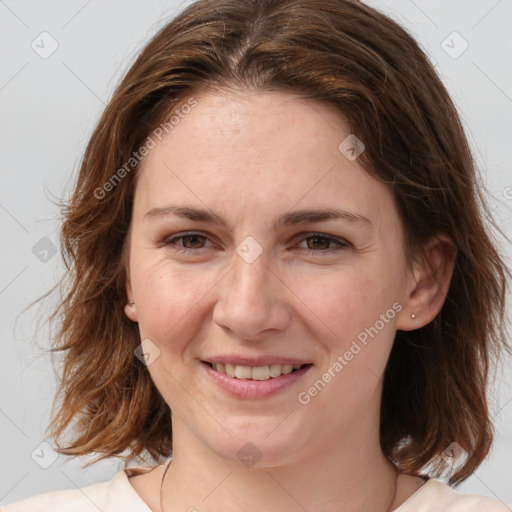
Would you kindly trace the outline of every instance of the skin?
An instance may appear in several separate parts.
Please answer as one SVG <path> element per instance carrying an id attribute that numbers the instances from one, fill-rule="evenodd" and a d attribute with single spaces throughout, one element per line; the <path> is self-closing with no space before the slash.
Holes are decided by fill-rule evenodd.
<path id="1" fill-rule="evenodd" d="M 292 94 L 225 90 L 204 92 L 196 97 L 198 104 L 144 159 L 137 182 L 129 238 L 129 275 L 125 289 L 135 305 L 126 307 L 126 315 L 139 325 L 141 340 L 149 339 L 161 352 L 147 370 L 172 411 L 174 453 L 164 486 L 164 510 L 243 511 L 385 511 L 395 509 L 421 486 L 422 480 L 398 474 L 379 446 L 379 413 L 383 374 L 397 329 L 416 329 L 430 322 L 442 308 L 453 269 L 454 253 L 445 249 L 451 243 L 440 236 L 425 246 L 424 257 L 411 266 L 405 260 L 402 223 L 390 191 L 337 149 L 352 131 L 341 115 L 317 103 L 302 100 Z M 224 393 L 203 371 L 200 361 L 210 355 L 227 354 L 290 356 L 313 363 L 313 368 L 296 383 L 274 396 L 256 400 L 240 400 Z M 366 328 L 374 325 L 396 303 L 402 307 L 323 389 L 305 405 L 298 401 L 298 394 L 309 389 Z M 367 218 L 369 223 L 334 219 L 276 227 L 277 218 L 291 211 L 322 208 L 340 208 Z M 173 204 L 203 208 L 225 219 L 226 226 L 169 215 L 146 216 L 150 210 Z M 164 467 L 159 467 L 147 474 L 130 478 L 132 485 L 153 510 L 160 510 L 159 490 Z M 235 250 L 250 235 L 263 250 L 253 262 L 247 263 Z M 236 453 L 249 441 L 262 453 L 255 467 L 244 467 Z M 309 235 L 313 232 L 341 240 L 341 244 Z M 199 238 L 176 238 L 193 230 Z M 436 281 L 427 269 L 437 269 Z"/>

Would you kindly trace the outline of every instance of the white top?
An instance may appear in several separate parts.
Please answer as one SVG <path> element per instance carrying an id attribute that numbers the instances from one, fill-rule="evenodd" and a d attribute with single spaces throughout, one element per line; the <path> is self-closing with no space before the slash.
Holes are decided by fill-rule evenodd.
<path id="1" fill-rule="evenodd" d="M 0 512 L 99 512 L 151 512 L 150 508 L 137 493 L 130 483 L 128 477 L 133 475 L 145 473 L 155 467 L 146 467 L 128 468 L 116 474 L 110 481 L 98 483 L 81 488 L 44 493 L 1 507 Z M 446 484 L 436 479 L 429 479 L 421 487 L 393 512 L 512 512 L 512 507 L 496 499 L 481 495 L 466 495 L 454 490 Z"/>

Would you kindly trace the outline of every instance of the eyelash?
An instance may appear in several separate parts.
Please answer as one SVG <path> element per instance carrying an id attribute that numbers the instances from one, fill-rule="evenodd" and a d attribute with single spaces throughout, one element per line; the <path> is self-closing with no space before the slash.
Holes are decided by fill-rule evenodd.
<path id="1" fill-rule="evenodd" d="M 347 249 L 353 247 L 351 243 L 343 239 L 339 239 L 323 233 L 309 232 L 304 234 L 299 242 L 312 238 L 319 238 L 337 244 L 337 247 L 331 247 L 327 249 L 321 249 L 317 250 L 301 248 L 305 252 L 310 255 L 331 254 L 334 252 L 342 251 Z M 169 247 L 173 250 L 181 253 L 196 252 L 202 249 L 206 249 L 208 247 L 191 248 L 187 248 L 176 244 L 176 241 L 188 237 L 196 236 L 202 238 L 209 239 L 206 235 L 196 232 L 188 232 L 179 234 L 170 238 L 165 239 L 162 243 L 163 246 Z"/>

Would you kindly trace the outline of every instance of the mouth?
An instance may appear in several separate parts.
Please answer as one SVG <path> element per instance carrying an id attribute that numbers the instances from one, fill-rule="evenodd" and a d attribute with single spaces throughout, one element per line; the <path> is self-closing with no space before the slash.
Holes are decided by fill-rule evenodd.
<path id="1" fill-rule="evenodd" d="M 213 363 L 206 361 L 202 361 L 202 363 L 208 366 L 214 371 L 232 378 L 243 380 L 264 381 L 278 378 L 284 375 L 288 375 L 300 371 L 306 367 L 312 366 L 309 364 L 297 364 L 293 365 L 289 364 L 276 364 L 256 366 L 249 366 L 226 363 Z"/>
<path id="2" fill-rule="evenodd" d="M 204 359 L 199 359 L 201 372 L 216 388 L 222 390 L 225 394 L 240 400 L 255 400 L 266 399 L 279 395 L 290 398 L 288 394 L 296 387 L 296 383 L 313 370 L 314 364 L 305 359 L 274 354 L 257 354 L 229 353 L 219 354 L 209 355 Z"/>

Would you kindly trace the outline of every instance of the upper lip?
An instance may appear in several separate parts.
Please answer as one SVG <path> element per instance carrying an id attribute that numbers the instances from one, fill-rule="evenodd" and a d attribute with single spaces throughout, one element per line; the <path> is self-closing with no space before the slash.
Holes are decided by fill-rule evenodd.
<path id="1" fill-rule="evenodd" d="M 203 361 L 214 364 L 220 363 L 224 363 L 242 366 L 249 366 L 253 367 L 264 366 L 269 366 L 274 364 L 287 365 L 301 365 L 312 364 L 308 361 L 306 361 L 295 358 L 274 356 L 257 356 L 227 355 L 218 355 L 216 356 L 206 357 Z"/>

